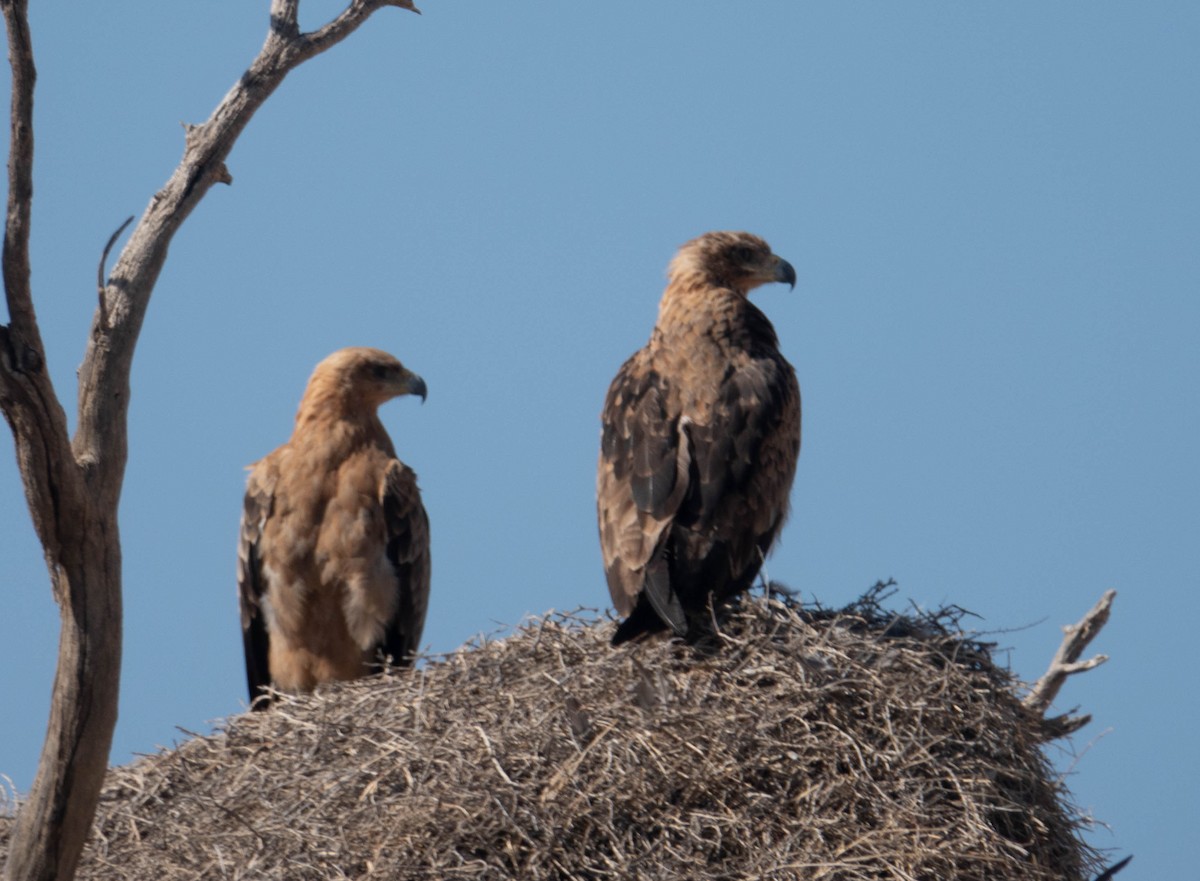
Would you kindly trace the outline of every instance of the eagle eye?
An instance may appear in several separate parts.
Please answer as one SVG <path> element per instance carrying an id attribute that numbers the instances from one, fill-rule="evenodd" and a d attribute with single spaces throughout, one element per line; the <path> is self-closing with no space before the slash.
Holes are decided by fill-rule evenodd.
<path id="1" fill-rule="evenodd" d="M 388 378 L 389 372 L 389 368 L 385 365 L 377 364 L 372 366 L 372 375 L 377 379 L 383 380 Z"/>

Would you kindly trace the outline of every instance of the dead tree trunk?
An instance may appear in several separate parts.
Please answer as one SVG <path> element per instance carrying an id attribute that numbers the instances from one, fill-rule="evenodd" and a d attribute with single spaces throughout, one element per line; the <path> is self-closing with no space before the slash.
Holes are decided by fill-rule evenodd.
<path id="1" fill-rule="evenodd" d="M 117 715 L 121 645 L 121 555 L 117 514 L 127 456 L 127 419 L 132 359 L 149 300 L 175 232 L 215 182 L 231 183 L 224 161 L 249 120 L 293 68 L 344 39 L 380 8 L 391 6 L 417 11 L 410 0 L 352 0 L 342 13 L 315 32 L 300 33 L 297 0 L 271 0 L 269 34 L 259 54 L 204 124 L 187 127 L 184 156 L 172 176 L 150 201 L 101 291 L 79 376 L 77 432 L 69 438 L 66 417 L 50 379 L 30 288 L 29 237 L 32 194 L 34 58 L 28 26 L 27 0 L 0 0 L 7 30 L 12 81 L 7 211 L 2 266 L 10 324 L 0 326 L 0 407 L 11 428 L 31 518 L 43 549 L 63 624 L 47 734 L 33 788 L 20 811 L 4 871 L 7 881 L 72 878 L 91 823 L 104 775 Z"/>

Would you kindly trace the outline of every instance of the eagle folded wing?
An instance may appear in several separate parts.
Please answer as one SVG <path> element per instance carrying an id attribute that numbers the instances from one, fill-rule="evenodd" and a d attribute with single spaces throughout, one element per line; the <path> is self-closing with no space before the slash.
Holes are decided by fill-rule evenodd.
<path id="1" fill-rule="evenodd" d="M 429 523 L 413 472 L 397 460 L 393 460 L 385 473 L 381 489 L 381 499 L 387 537 L 386 555 L 395 570 L 399 587 L 398 606 L 394 617 L 386 629 L 381 651 L 396 665 L 409 663 L 419 647 L 429 597 L 431 573 Z"/>

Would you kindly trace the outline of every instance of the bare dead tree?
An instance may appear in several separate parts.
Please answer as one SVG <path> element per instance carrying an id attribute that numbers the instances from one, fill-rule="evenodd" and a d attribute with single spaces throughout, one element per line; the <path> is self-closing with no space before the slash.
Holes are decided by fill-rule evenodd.
<path id="1" fill-rule="evenodd" d="M 117 513 L 127 457 L 127 417 L 133 354 L 150 298 L 175 233 L 213 184 L 232 182 L 224 161 L 251 118 L 292 69 L 348 37 L 376 11 L 388 6 L 417 11 L 410 0 L 351 0 L 341 13 L 314 32 L 300 32 L 297 0 L 270 0 L 270 27 L 261 51 L 204 123 L 187 127 L 183 158 L 164 186 L 155 194 L 133 230 L 106 283 L 103 279 L 78 382 L 78 421 L 74 437 L 68 434 L 66 416 L 50 378 L 31 291 L 29 250 L 33 151 L 33 98 L 36 72 L 27 16 L 28 0 L 0 0 L 7 32 L 12 80 L 7 212 L 1 265 L 10 323 L 0 326 L 0 407 L 13 432 L 18 463 L 32 520 L 43 549 L 62 625 L 48 730 L 33 787 L 19 814 L 4 870 L 7 881 L 72 878 L 91 823 L 106 769 L 117 714 L 121 644 L 121 554 Z"/>

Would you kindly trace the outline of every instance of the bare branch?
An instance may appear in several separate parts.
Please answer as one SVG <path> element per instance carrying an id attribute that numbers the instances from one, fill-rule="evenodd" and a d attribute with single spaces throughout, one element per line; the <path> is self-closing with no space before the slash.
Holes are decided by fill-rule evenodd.
<path id="1" fill-rule="evenodd" d="M 261 51 L 203 124 L 186 127 L 185 152 L 173 175 L 154 197 L 134 228 L 111 273 L 104 297 L 108 314 L 96 316 L 80 374 L 78 427 L 72 445 L 76 460 L 83 466 L 91 488 L 104 493 L 120 492 L 127 454 L 126 421 L 133 352 L 149 300 L 174 234 L 214 183 L 231 182 L 225 161 L 245 126 L 293 68 L 346 38 L 377 10 L 389 5 L 414 10 L 411 0 L 353 0 L 339 16 L 313 34 L 298 34 L 294 26 L 299 0 L 272 0 L 270 29 Z"/>
<path id="2" fill-rule="evenodd" d="M 45 367 L 44 349 L 31 296 L 29 249 L 31 217 L 33 150 L 33 97 L 36 75 L 27 16 L 27 0 L 1 0 L 8 39 L 11 74 L 10 141 L 7 206 L 2 261 L 3 278 L 10 323 L 0 342 L 0 406 L 13 431 L 18 462 L 35 532 L 49 555 L 60 543 L 54 526 L 61 513 L 61 494 L 51 470 L 54 462 L 68 458 L 67 421 Z"/>
<path id="3" fill-rule="evenodd" d="M 299 53 L 299 59 L 292 64 L 297 63 L 322 52 L 341 41 L 356 29 L 368 17 L 380 8 L 390 6 L 408 10 L 420 14 L 420 10 L 413 4 L 412 0 L 353 0 L 349 7 L 335 19 L 316 31 L 301 36 L 294 44 L 294 50 Z"/>
<path id="4" fill-rule="evenodd" d="M 1096 881 L 1110 881 L 1119 872 L 1128 865 L 1128 863 L 1132 860 L 1133 856 L 1129 855 L 1104 871 L 1093 880 Z"/>
<path id="5" fill-rule="evenodd" d="M 36 75 L 27 17 L 27 0 L 3 0 L 2 7 L 7 31 L 11 72 L 10 151 L 8 162 L 8 193 L 5 234 L 3 250 L 3 273 L 8 309 L 14 332 L 20 336 L 37 335 L 37 326 L 30 293 L 29 241 L 32 192 L 33 130 L 33 94 Z"/>
<path id="6" fill-rule="evenodd" d="M 112 233 L 103 250 L 97 271 L 98 313 L 97 323 L 103 326 L 107 324 L 106 311 L 106 306 L 104 298 L 105 282 L 105 268 L 109 254 L 118 237 L 134 220 L 134 216 L 131 215 Z"/>
<path id="7" fill-rule="evenodd" d="M 271 30 L 282 39 L 287 40 L 293 39 L 299 32 L 298 23 L 298 14 L 299 0 L 272 0 L 270 12 L 271 22 Z"/>
<path id="8" fill-rule="evenodd" d="M 1069 713 L 1043 719 L 1041 727 L 1043 738 L 1048 741 L 1069 736 L 1082 728 L 1091 722 L 1093 717 L 1089 714 L 1073 715 Z"/>
<path id="9" fill-rule="evenodd" d="M 1085 661 L 1079 661 L 1080 656 L 1108 620 L 1112 604 L 1117 591 L 1109 589 L 1079 623 L 1063 627 L 1064 638 L 1046 673 L 1041 677 L 1024 699 L 1024 706 L 1043 715 L 1053 702 L 1068 676 L 1095 668 L 1109 659 L 1106 655 L 1098 655 Z M 1060 717 L 1061 724 L 1068 724 L 1064 718 Z"/>

